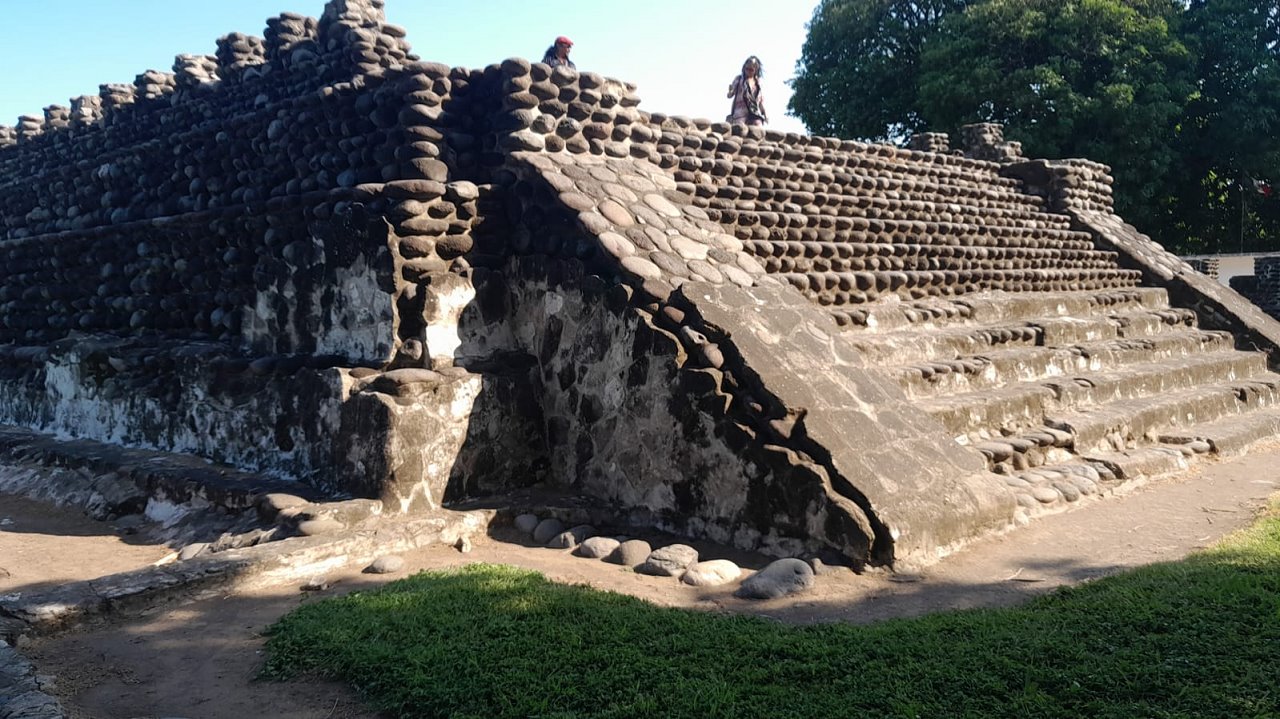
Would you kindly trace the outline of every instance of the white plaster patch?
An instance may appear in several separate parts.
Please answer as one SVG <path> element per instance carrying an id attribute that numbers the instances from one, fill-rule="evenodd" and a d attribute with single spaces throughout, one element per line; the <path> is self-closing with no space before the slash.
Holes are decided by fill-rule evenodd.
<path id="1" fill-rule="evenodd" d="M 188 514 L 188 509 L 181 505 L 151 497 L 148 501 L 144 514 L 148 519 L 160 523 L 166 528 L 171 526 L 179 521 Z"/>
<path id="2" fill-rule="evenodd" d="M 329 317 L 322 324 L 322 331 L 316 342 L 316 353 L 379 361 L 388 359 L 393 344 L 392 297 L 379 286 L 377 271 L 368 264 L 362 254 L 352 266 L 338 269 L 335 273 L 339 289 L 333 294 L 334 300 L 329 307 Z M 324 293 L 327 288 L 317 288 L 317 293 Z M 316 306 L 322 306 L 317 297 Z"/>

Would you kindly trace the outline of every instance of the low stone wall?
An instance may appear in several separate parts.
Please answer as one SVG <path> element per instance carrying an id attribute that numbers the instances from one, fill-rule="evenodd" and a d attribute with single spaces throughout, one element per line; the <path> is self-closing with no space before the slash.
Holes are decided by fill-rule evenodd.
<path id="1" fill-rule="evenodd" d="M 1219 280 L 1220 260 L 1215 257 L 1191 259 L 1186 260 L 1189 265 L 1195 270 L 1215 280 Z"/>
<path id="2" fill-rule="evenodd" d="M 1254 275 L 1256 279 L 1256 288 L 1255 293 L 1252 297 L 1257 304 L 1274 316 L 1280 317 L 1280 257 L 1262 257 L 1256 259 Z"/>
<path id="3" fill-rule="evenodd" d="M 279 478 L 300 481 L 334 495 L 381 498 L 390 512 L 435 508 L 450 500 L 534 483 L 542 477 L 542 419 L 526 376 L 476 375 L 457 368 L 445 374 L 409 369 L 383 373 L 367 368 L 319 367 L 316 355 L 244 358 L 215 343 L 155 343 L 102 338 L 62 342 L 52 347 L 3 348 L 4 371 L 0 379 L 0 421 L 55 434 L 144 448 L 196 454 L 217 462 Z"/>

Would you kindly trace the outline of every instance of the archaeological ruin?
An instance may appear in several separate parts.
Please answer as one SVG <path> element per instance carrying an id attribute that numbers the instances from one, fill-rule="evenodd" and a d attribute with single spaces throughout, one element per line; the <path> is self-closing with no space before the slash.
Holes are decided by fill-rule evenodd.
<path id="1" fill-rule="evenodd" d="M 0 490 L 79 505 L 105 516 L 197 506 L 221 513 L 227 549 L 384 518 L 487 508 L 503 513 L 585 508 L 617 527 L 651 528 L 780 557 L 822 556 L 858 568 L 933 561 L 968 541 L 1215 457 L 1237 455 L 1280 431 L 1280 325 L 1244 298 L 1171 255 L 1112 212 L 1110 168 L 1084 159 L 1031 160 L 993 124 L 919 136 L 902 148 L 670 116 L 642 109 L 635 85 L 515 58 L 475 70 L 421 61 L 375 0 L 330 0 L 318 19 L 288 13 L 269 20 L 262 38 L 228 34 L 210 55 L 179 55 L 169 72 L 150 71 L 0 129 L 0 462 L 33 470 L 5 475 Z"/>

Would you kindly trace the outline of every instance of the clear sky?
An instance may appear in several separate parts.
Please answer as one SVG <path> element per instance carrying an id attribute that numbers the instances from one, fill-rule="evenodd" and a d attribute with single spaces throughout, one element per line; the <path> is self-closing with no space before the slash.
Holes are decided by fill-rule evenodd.
<path id="1" fill-rule="evenodd" d="M 775 129 L 803 132 L 801 122 L 785 115 L 790 80 L 817 0 L 647 0 L 635 3 L 612 0 L 386 0 L 388 21 L 405 27 L 415 52 L 424 59 L 456 66 L 480 67 L 515 55 L 537 60 L 557 35 L 566 35 L 576 43 L 572 55 L 578 67 L 639 84 L 643 110 L 721 120 L 729 111 L 728 85 L 748 55 L 759 55 L 765 68 L 764 100 Z M 0 0 L 0 93 L 0 124 L 13 125 L 20 114 L 40 115 L 45 105 L 68 104 L 69 97 L 97 93 L 99 83 L 130 82 L 147 68 L 171 71 L 174 56 L 181 53 L 213 54 L 217 37 L 235 31 L 261 36 L 266 18 L 287 10 L 319 17 L 325 0 Z"/>

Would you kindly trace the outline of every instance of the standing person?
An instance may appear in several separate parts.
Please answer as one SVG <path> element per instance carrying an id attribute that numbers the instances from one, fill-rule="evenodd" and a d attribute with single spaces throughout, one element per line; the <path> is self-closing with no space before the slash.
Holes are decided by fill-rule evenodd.
<path id="1" fill-rule="evenodd" d="M 576 69 L 576 65 L 569 58 L 569 53 L 574 43 L 568 38 L 563 35 L 555 39 L 555 43 L 545 51 L 542 62 L 554 68 L 563 65 L 571 69 Z"/>
<path id="2" fill-rule="evenodd" d="M 761 126 L 769 120 L 764 109 L 761 91 L 761 80 L 763 76 L 762 65 L 758 57 L 753 55 L 747 58 L 742 67 L 741 74 L 733 79 L 727 97 L 733 98 L 732 111 L 728 118 L 728 122 L 757 126 Z"/>

